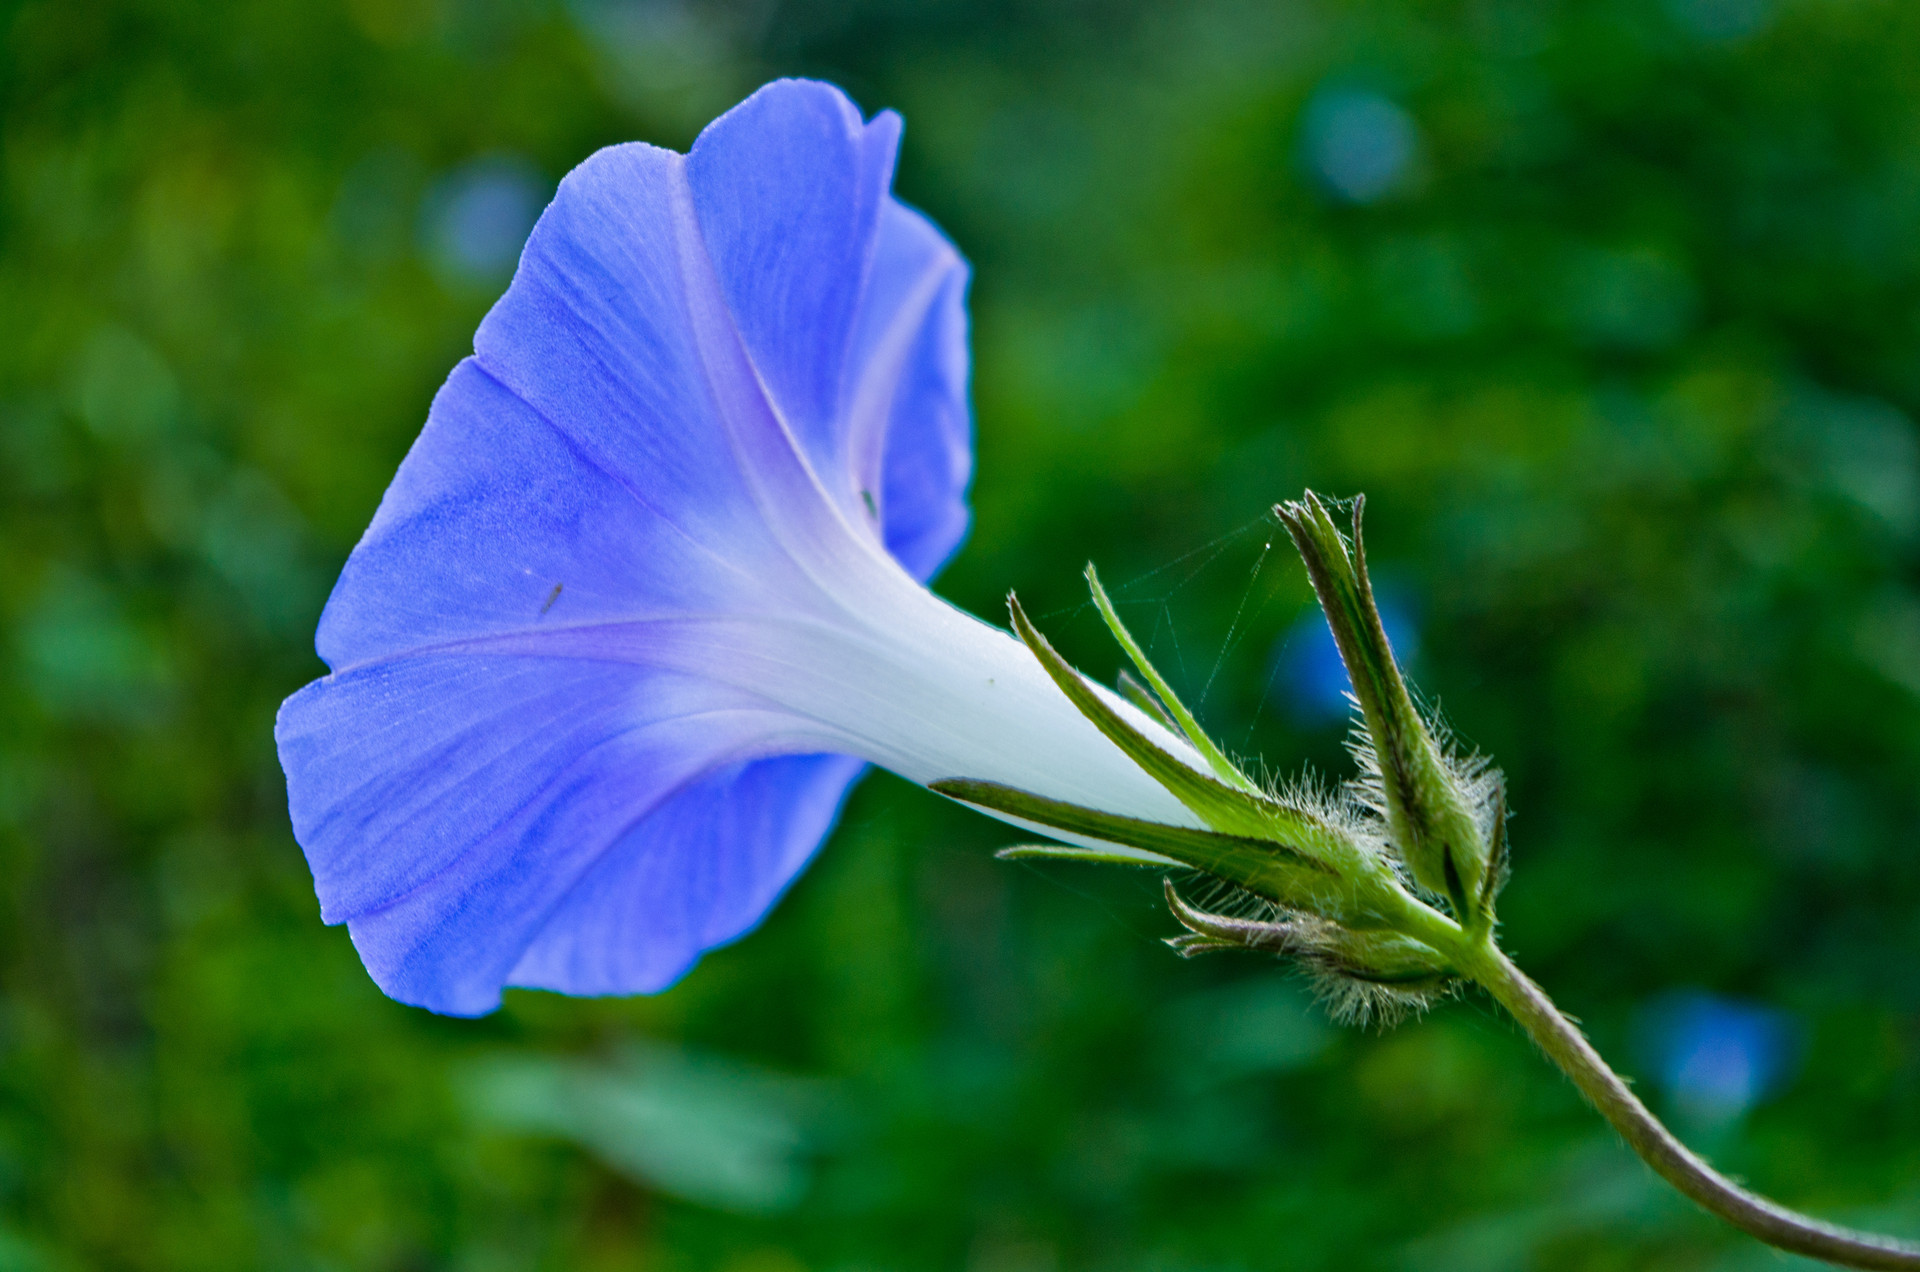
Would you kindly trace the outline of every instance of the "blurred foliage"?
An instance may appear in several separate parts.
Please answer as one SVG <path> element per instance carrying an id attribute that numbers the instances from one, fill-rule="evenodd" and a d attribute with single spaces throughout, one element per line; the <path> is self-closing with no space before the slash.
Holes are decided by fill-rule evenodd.
<path id="1" fill-rule="evenodd" d="M 708 117 L 775 73 L 819 74 L 909 121 L 899 189 L 945 225 L 977 265 L 978 526 L 942 589 L 990 616 L 1013 585 L 1069 653 L 1104 675 L 1119 662 L 1080 594 L 1079 565 L 1097 558 L 1135 627 L 1223 735 L 1283 771 L 1344 772 L 1339 725 L 1287 707 L 1277 660 L 1308 599 L 1263 510 L 1303 486 L 1370 495 L 1372 553 L 1418 622 L 1420 680 L 1461 733 L 1512 774 L 1516 877 L 1503 903 L 1510 945 L 1618 1061 L 1641 1063 L 1647 1006 L 1684 990 L 1761 1004 L 1800 1041 L 1759 1103 L 1691 1130 L 1721 1164 L 1792 1204 L 1920 1231 L 1920 96 L 1920 11 L 1894 0 L 1054 0 L 1050 4 L 437 0 L 7 0 L 0 15 L 0 1269 L 948 1269 L 1736 1268 L 1777 1264 L 1663 1194 L 1504 1022 L 1470 999 L 1381 1037 L 1326 1026 L 1282 971 L 1250 959 L 1178 963 L 1151 880 L 994 864 L 1004 831 L 883 775 L 867 781 L 818 863 L 761 931 L 652 1000 L 578 1001 L 518 992 L 489 1020 L 445 1021 L 382 999 L 339 930 L 320 926 L 269 740 L 277 700 L 320 670 L 309 640 L 330 580 L 492 296 L 514 220 L 595 146 L 635 137 L 683 147 Z"/>

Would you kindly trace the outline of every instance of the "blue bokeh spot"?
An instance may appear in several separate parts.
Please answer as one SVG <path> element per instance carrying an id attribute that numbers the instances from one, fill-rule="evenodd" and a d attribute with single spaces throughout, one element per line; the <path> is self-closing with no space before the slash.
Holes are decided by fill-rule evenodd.
<path id="1" fill-rule="evenodd" d="M 1307 167 L 1330 192 L 1343 200 L 1361 204 L 1375 202 L 1401 188 L 1412 175 L 1422 149 L 1418 125 L 1404 109 L 1378 92 L 1350 89 L 1326 89 L 1315 95 L 1305 111 L 1302 142 Z"/>
<path id="2" fill-rule="evenodd" d="M 1323 612 L 1316 606 L 1307 608 L 1274 647 L 1270 662 L 1272 694 L 1282 699 L 1291 714 L 1304 724 L 1321 725 L 1345 719 L 1350 709 L 1351 682 Z M 1418 654 L 1419 638 L 1412 607 L 1405 598 L 1387 589 L 1375 593 L 1382 625 L 1403 668 Z"/>
<path id="3" fill-rule="evenodd" d="M 423 245 L 434 269 L 445 281 L 471 283 L 502 279 L 511 271 L 552 189 L 530 163 L 514 155 L 476 158 L 444 175 L 431 189 L 425 202 L 422 229 Z"/>
<path id="4" fill-rule="evenodd" d="M 1655 1000 L 1643 1012 L 1640 1026 L 1642 1059 L 1678 1111 L 1696 1122 L 1721 1123 L 1733 1121 L 1788 1083 L 1798 1060 L 1798 1030 L 1794 1018 L 1779 1010 L 1698 991 L 1684 991 Z"/>

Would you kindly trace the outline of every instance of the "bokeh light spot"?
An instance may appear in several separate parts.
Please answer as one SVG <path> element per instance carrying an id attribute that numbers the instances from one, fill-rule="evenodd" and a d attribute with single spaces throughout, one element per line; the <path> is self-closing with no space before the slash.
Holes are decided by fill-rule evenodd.
<path id="1" fill-rule="evenodd" d="M 1330 192 L 1349 202 L 1373 203 L 1403 188 L 1415 172 L 1422 149 L 1418 125 L 1405 110 L 1378 92 L 1349 89 L 1325 89 L 1309 101 L 1303 124 L 1303 148 L 1308 167 Z"/>
<path id="2" fill-rule="evenodd" d="M 422 241 L 429 261 L 442 281 L 455 286 L 505 281 L 550 194 L 550 185 L 528 161 L 517 156 L 497 155 L 480 157 L 446 174 L 430 189 L 423 208 Z"/>
<path id="3" fill-rule="evenodd" d="M 1324 614 L 1316 607 L 1308 607 L 1275 645 L 1270 659 L 1272 691 L 1300 723 L 1319 726 L 1345 719 L 1350 709 L 1351 682 Z M 1382 623 L 1400 665 L 1405 668 L 1419 652 L 1419 637 L 1411 606 L 1406 598 L 1389 589 L 1380 589 L 1375 596 Z"/>
<path id="4" fill-rule="evenodd" d="M 1798 1030 L 1792 1017 L 1779 1010 L 1698 991 L 1682 991 L 1655 1000 L 1643 1009 L 1639 1027 L 1642 1059 L 1678 1112 L 1698 1124 L 1717 1125 L 1733 1122 L 1765 1098 L 1785 1086 L 1798 1060 Z"/>

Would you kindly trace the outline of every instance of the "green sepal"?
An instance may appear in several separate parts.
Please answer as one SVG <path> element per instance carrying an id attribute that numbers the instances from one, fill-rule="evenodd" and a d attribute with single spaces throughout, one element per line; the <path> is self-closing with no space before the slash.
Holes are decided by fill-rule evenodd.
<path id="1" fill-rule="evenodd" d="M 1301 554 L 1361 706 L 1366 732 L 1378 769 L 1393 837 L 1419 885 L 1447 898 L 1457 920 L 1467 927 L 1484 927 L 1489 918 L 1479 906 L 1485 891 L 1489 852 L 1467 798 L 1433 734 L 1415 706 L 1384 631 L 1368 578 L 1361 528 L 1364 498 L 1352 501 L 1352 548 L 1320 499 L 1309 490 L 1300 501 L 1278 505 L 1275 510 Z"/>
<path id="2" fill-rule="evenodd" d="M 1155 868 L 1183 865 L 1175 859 L 1143 850 L 1136 850 L 1137 855 L 1063 844 L 1025 844 L 1006 847 L 995 851 L 996 859 L 1008 861 L 1035 860 L 1059 860 L 1087 864 Z"/>
<path id="3" fill-rule="evenodd" d="M 1177 826 L 1126 817 L 1049 798 L 998 783 L 966 779 L 944 779 L 928 784 L 931 790 L 954 799 L 1051 829 L 1139 849 L 1220 878 L 1282 905 L 1345 914 L 1363 909 L 1340 873 L 1321 862 L 1272 841 Z"/>
<path id="4" fill-rule="evenodd" d="M 1234 948 L 1287 955 L 1307 962 L 1320 972 L 1375 986 L 1430 991 L 1441 987 L 1456 974 L 1443 955 L 1418 940 L 1387 930 L 1357 930 L 1310 914 L 1289 914 L 1267 921 L 1206 913 L 1184 901 L 1170 879 L 1162 881 L 1168 908 L 1189 933 L 1168 942 L 1185 955 Z"/>
<path id="5" fill-rule="evenodd" d="M 1163 892 L 1169 910 L 1188 932 L 1185 936 L 1168 939 L 1168 943 L 1185 955 L 1236 948 L 1280 954 L 1293 952 L 1298 924 L 1281 921 L 1264 921 L 1207 913 L 1191 905 L 1182 898 L 1171 879 L 1164 879 Z"/>
<path id="6" fill-rule="evenodd" d="M 1009 595 L 1009 607 L 1015 631 L 1068 699 L 1108 738 L 1206 824 L 1222 834 L 1272 841 L 1276 847 L 1305 856 L 1345 860 L 1357 854 L 1337 828 L 1308 812 L 1289 807 L 1267 796 L 1231 787 L 1179 760 L 1133 726 L 1058 654 L 1027 618 L 1016 597 Z"/>
<path id="7" fill-rule="evenodd" d="M 1167 682 L 1152 664 L 1120 618 L 1099 580 L 1095 567 L 1089 562 L 1084 573 L 1094 602 L 1110 631 L 1188 740 L 1202 756 L 1221 781 L 1245 793 L 1259 795 L 1261 789 L 1236 766 L 1204 731 Z"/>
<path id="8" fill-rule="evenodd" d="M 1510 867 L 1508 851 L 1506 791 L 1504 776 L 1496 771 L 1492 776 L 1492 824 L 1488 839 L 1488 861 L 1481 884 L 1478 909 L 1487 922 L 1491 923 L 1497 897 L 1509 877 Z"/>
<path id="9" fill-rule="evenodd" d="M 1179 726 L 1166 709 L 1145 685 L 1123 668 L 1118 674 L 1116 688 L 1120 696 L 1172 732 L 1179 733 Z"/>

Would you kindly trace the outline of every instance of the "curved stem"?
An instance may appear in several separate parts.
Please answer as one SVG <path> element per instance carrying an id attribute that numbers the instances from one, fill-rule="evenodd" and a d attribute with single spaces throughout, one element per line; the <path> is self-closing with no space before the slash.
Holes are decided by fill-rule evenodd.
<path id="1" fill-rule="evenodd" d="M 1570 1078 L 1588 1100 L 1662 1178 L 1703 1208 L 1775 1248 L 1847 1267 L 1867 1269 L 1920 1269 L 1920 1248 L 1888 1237 L 1845 1229 L 1800 1215 L 1731 1182 L 1691 1151 L 1658 1121 L 1548 996 L 1489 941 L 1466 960 L 1466 971 L 1515 1017 L 1552 1061 Z"/>

